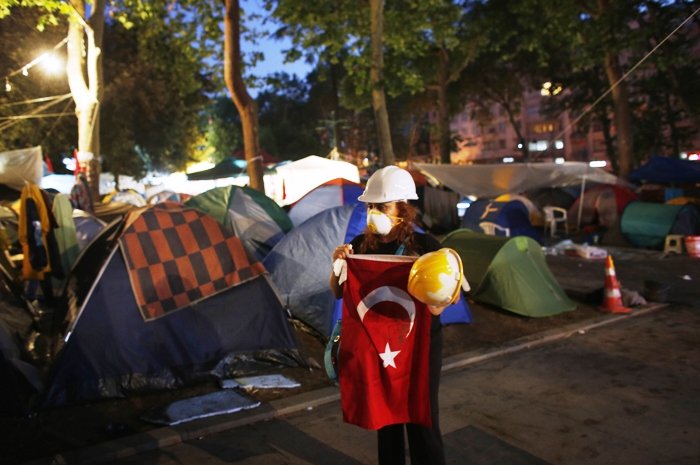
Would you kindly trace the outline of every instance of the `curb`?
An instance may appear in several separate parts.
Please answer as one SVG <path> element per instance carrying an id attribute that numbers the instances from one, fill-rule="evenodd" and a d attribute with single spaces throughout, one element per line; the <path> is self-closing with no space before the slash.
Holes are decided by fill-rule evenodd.
<path id="1" fill-rule="evenodd" d="M 152 450 L 164 448 L 205 436 L 307 410 L 341 400 L 338 387 L 328 387 L 266 403 L 255 409 L 245 410 L 231 414 L 214 416 L 192 421 L 181 425 L 157 428 L 148 432 L 133 435 L 27 462 L 23 465 L 44 465 L 95 464 L 121 459 Z M 635 317 L 650 314 L 668 305 L 652 303 L 625 315 L 609 315 L 522 337 L 493 348 L 480 349 L 448 357 L 443 360 L 442 372 L 444 373 L 463 368 L 487 360 L 516 352 L 533 348 L 589 331 L 598 327 Z"/>

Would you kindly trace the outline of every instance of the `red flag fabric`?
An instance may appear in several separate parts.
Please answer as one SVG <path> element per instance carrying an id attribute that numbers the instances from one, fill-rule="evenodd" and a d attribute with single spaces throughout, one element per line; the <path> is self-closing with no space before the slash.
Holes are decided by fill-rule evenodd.
<path id="1" fill-rule="evenodd" d="M 75 165 L 74 174 L 78 175 L 81 171 L 81 168 L 80 163 L 78 157 L 78 150 L 76 149 L 74 149 L 73 153 L 73 157 L 75 161 Z"/>
<path id="2" fill-rule="evenodd" d="M 47 168 L 48 172 L 53 174 L 54 172 L 54 171 L 51 158 L 50 157 L 48 154 L 46 154 L 44 159 L 47 166 Z"/>
<path id="3" fill-rule="evenodd" d="M 347 258 L 347 280 L 344 287 L 342 318 L 342 337 L 339 350 L 339 380 L 344 421 L 366 429 L 375 430 L 387 425 L 399 423 L 414 423 L 431 427 L 429 391 L 429 355 L 431 315 L 425 305 L 411 297 L 406 290 L 409 272 L 416 257 L 385 255 L 352 255 Z"/>

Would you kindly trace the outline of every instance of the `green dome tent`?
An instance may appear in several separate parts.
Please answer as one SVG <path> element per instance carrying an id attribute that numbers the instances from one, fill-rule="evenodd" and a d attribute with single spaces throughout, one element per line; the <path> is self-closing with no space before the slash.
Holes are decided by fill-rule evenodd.
<path id="1" fill-rule="evenodd" d="M 442 246 L 452 248 L 458 252 L 464 264 L 464 273 L 472 288 L 472 296 L 476 301 L 491 304 L 521 315 L 531 317 L 545 317 L 576 309 L 576 304 L 568 298 L 548 268 L 540 244 L 525 235 L 512 238 L 479 234 L 467 229 L 459 229 L 447 235 L 442 242 Z"/>
<path id="2" fill-rule="evenodd" d="M 246 186 L 229 185 L 215 188 L 189 198 L 184 204 L 189 207 L 195 208 L 213 217 L 240 238 L 247 250 L 259 260 L 263 260 L 269 252 L 284 236 L 294 226 L 286 213 L 273 199 L 268 197 L 263 193 Z"/>

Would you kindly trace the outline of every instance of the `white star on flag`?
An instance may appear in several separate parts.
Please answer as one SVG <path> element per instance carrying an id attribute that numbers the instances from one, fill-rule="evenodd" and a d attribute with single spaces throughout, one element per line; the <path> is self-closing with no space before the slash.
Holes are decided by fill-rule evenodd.
<path id="1" fill-rule="evenodd" d="M 385 352 L 378 354 L 383 361 L 383 367 L 386 368 L 389 366 L 396 368 L 394 359 L 398 355 L 400 351 L 391 351 L 388 341 L 385 347 Z"/>

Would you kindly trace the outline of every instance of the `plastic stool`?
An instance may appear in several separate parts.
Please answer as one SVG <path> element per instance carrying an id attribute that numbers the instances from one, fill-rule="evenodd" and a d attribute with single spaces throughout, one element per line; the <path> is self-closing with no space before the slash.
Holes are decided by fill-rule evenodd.
<path id="1" fill-rule="evenodd" d="M 674 235 L 667 235 L 665 239 L 664 249 L 664 253 L 674 252 L 679 254 L 683 254 L 683 235 L 678 235 L 672 234 Z"/>

